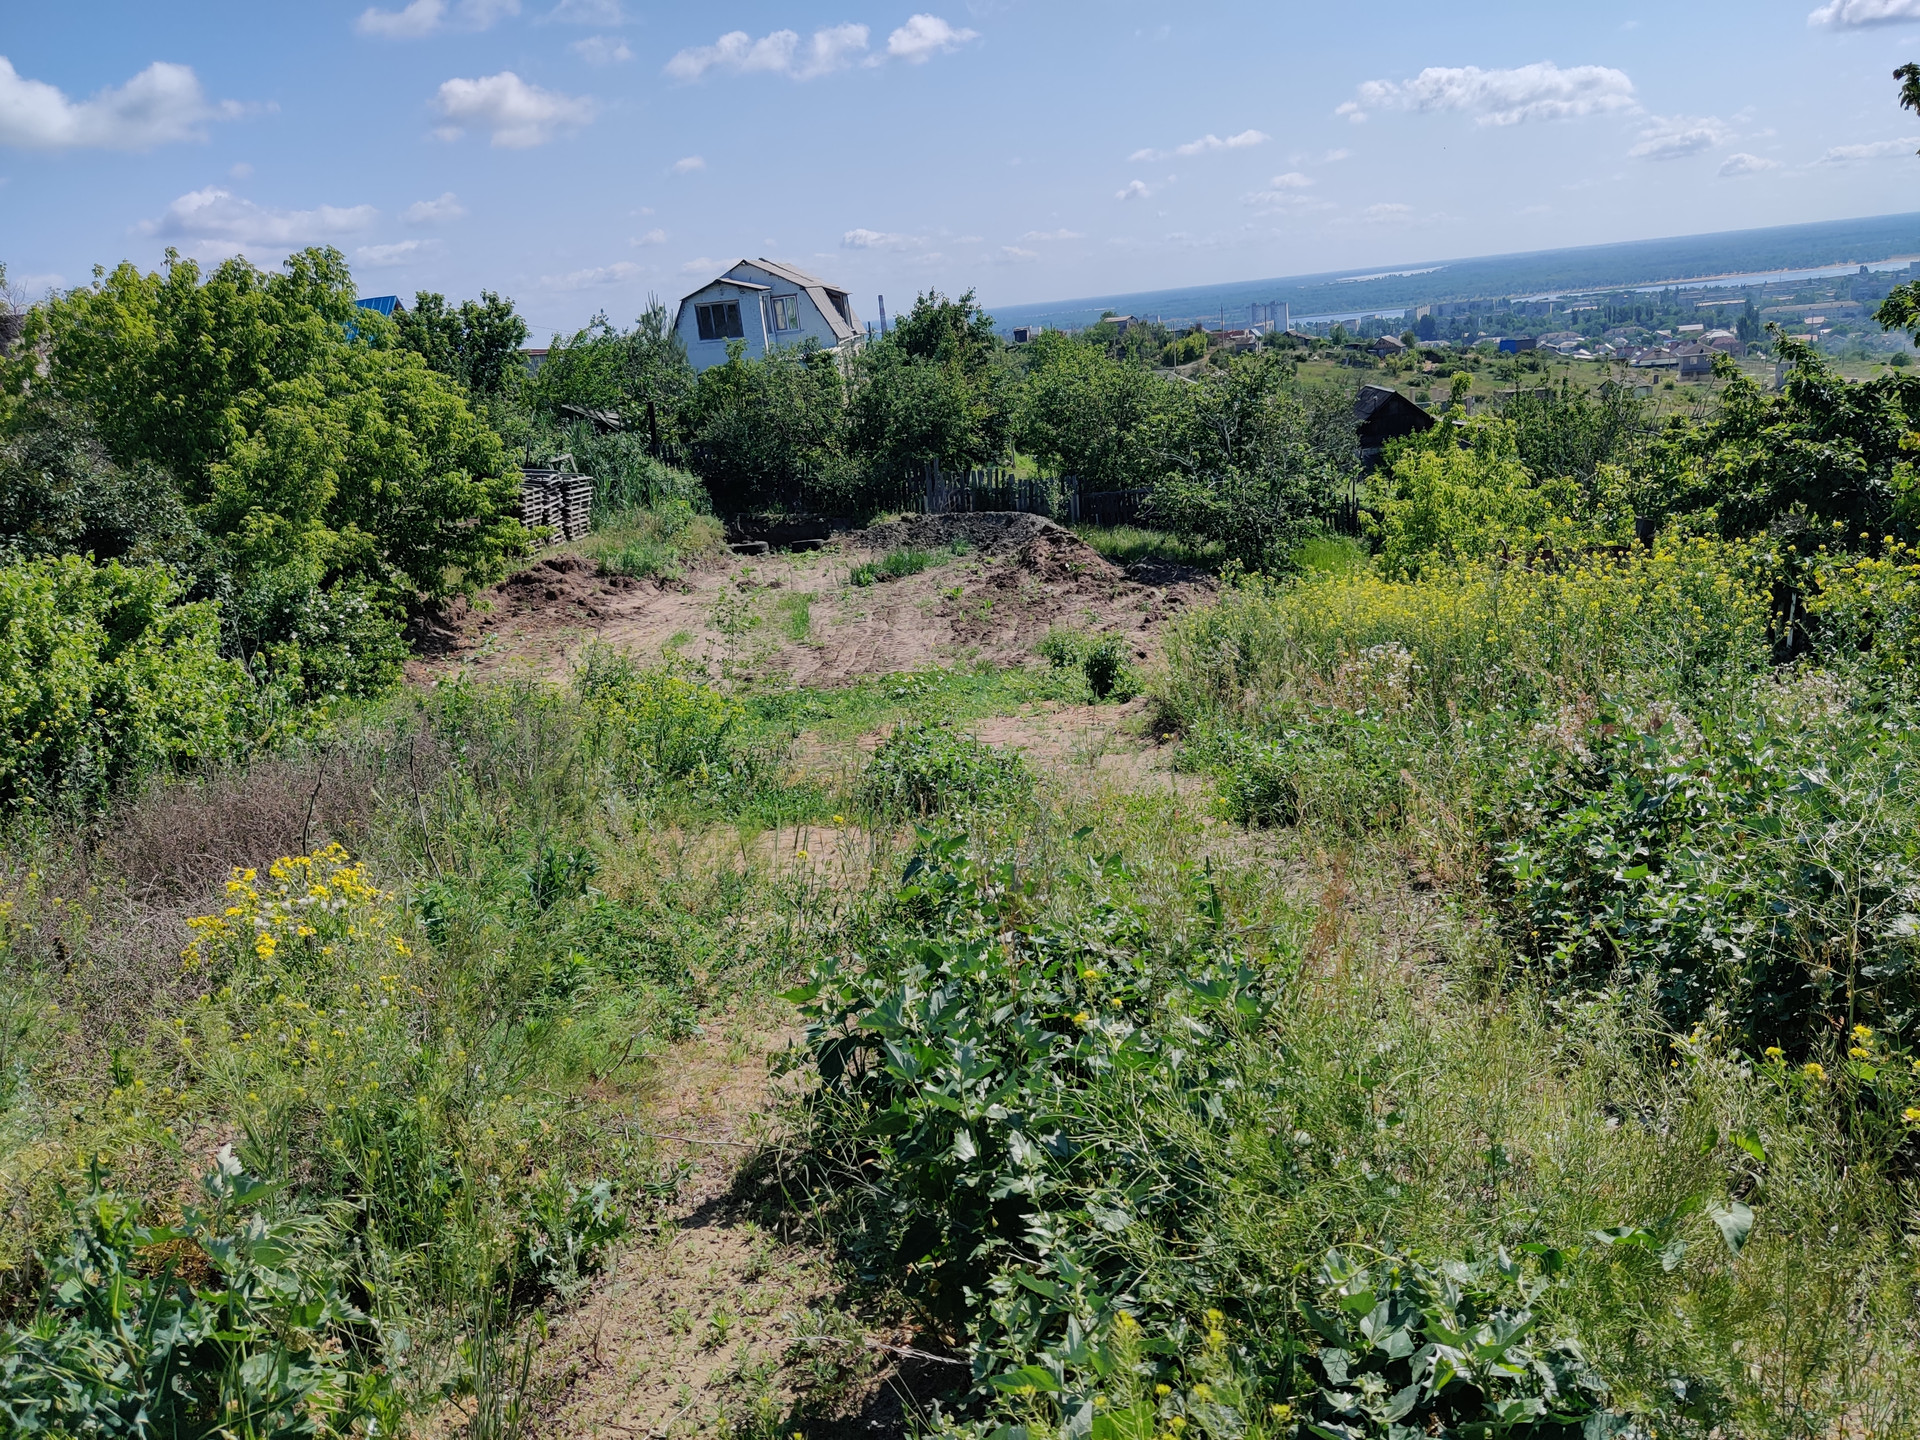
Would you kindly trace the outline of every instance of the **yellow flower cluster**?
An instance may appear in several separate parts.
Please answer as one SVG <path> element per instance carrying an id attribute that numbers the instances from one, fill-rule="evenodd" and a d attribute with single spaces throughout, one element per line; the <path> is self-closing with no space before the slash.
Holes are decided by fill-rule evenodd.
<path id="1" fill-rule="evenodd" d="M 254 868 L 236 868 L 225 886 L 229 903 L 221 914 L 192 917 L 187 922 L 195 937 L 181 954 L 189 969 L 207 963 L 216 952 L 236 953 L 249 950 L 261 961 L 273 961 L 285 944 L 318 942 L 319 952 L 330 955 L 339 944 L 372 936 L 403 958 L 410 952 L 401 938 L 385 934 L 390 918 L 382 906 L 393 898 L 372 883 L 363 864 L 356 863 L 337 842 L 307 855 L 283 857 L 272 862 L 264 882 Z"/>

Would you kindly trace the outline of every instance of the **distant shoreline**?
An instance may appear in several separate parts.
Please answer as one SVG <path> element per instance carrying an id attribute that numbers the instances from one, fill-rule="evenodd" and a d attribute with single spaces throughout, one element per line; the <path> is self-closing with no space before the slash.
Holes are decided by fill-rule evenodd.
<path id="1" fill-rule="evenodd" d="M 1017 326 L 1085 327 L 1108 311 L 1185 324 L 1196 320 L 1246 324 L 1249 305 L 1287 304 L 1295 324 L 1399 314 L 1417 306 L 1480 299 L 1541 299 L 1604 291 L 1734 287 L 1745 281 L 1756 286 L 1838 272 L 1863 264 L 1876 268 L 1920 258 L 1920 213 L 1898 214 L 1497 255 L 1358 267 L 1352 270 L 987 307 L 1001 332 Z"/>

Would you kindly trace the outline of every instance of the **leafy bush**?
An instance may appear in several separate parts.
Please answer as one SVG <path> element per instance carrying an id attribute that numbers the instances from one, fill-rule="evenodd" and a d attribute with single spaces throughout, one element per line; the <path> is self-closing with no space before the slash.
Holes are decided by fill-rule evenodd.
<path id="1" fill-rule="evenodd" d="M 182 603 L 176 583 L 162 567 L 95 566 L 79 556 L 65 556 L 0 566 L 0 736 L 0 805 L 49 804 L 62 800 L 82 808 L 103 804 L 118 788 L 162 766 L 212 759 L 233 752 L 249 730 L 255 689 L 237 664 L 220 657 L 218 608 L 210 602 Z"/>
<path id="2" fill-rule="evenodd" d="M 109 1189 L 96 1168 L 86 1194 L 65 1206 L 70 1233 L 59 1251 L 43 1256 L 48 1282 L 41 1310 L 29 1323 L 0 1330 L 0 1411 L 12 1435 L 246 1437 L 268 1440 L 347 1435 L 392 1426 L 400 1419 L 397 1399 L 371 1355 L 372 1323 L 342 1296 L 330 1252 L 342 1241 L 335 1218 L 276 1209 L 269 1201 L 281 1189 L 248 1175 L 225 1147 L 203 1180 L 204 1206 L 186 1206 L 174 1225 L 145 1224 L 137 1203 Z"/>
<path id="3" fill-rule="evenodd" d="M 1502 421 L 1475 421 L 1469 428 L 1470 443 L 1462 448 L 1451 426 L 1434 427 L 1422 441 L 1402 451 L 1391 469 L 1376 524 L 1381 566 L 1389 576 L 1406 577 L 1504 553 L 1524 555 L 1540 544 L 1558 519 L 1564 521 L 1576 507 L 1577 492 L 1564 483 L 1539 484 L 1519 457 L 1514 426 Z"/>
<path id="4" fill-rule="evenodd" d="M 849 572 L 849 582 L 856 587 L 866 587 L 881 582 L 907 577 L 922 572 L 937 562 L 937 557 L 928 552 L 911 549 L 892 550 L 878 562 L 863 562 Z"/>
<path id="5" fill-rule="evenodd" d="M 1036 647 L 1039 654 L 1048 660 L 1054 669 L 1079 669 L 1085 677 L 1089 690 L 1096 700 L 1115 699 L 1125 702 L 1140 692 L 1140 679 L 1132 664 L 1131 649 L 1124 637 L 1114 634 L 1092 635 L 1082 631 L 1055 628 Z"/>
<path id="6" fill-rule="evenodd" d="M 718 522 L 680 499 L 667 497 L 652 509 L 618 511 L 609 515 L 583 548 L 597 559 L 600 573 L 644 578 L 677 576 L 684 562 L 719 549 L 725 534 Z"/>
<path id="7" fill-rule="evenodd" d="M 688 795 L 743 797 L 774 781 L 774 753 L 748 742 L 742 726 L 744 707 L 697 679 L 683 661 L 642 669 L 630 656 L 609 647 L 592 646 L 576 674 L 576 687 L 593 720 L 596 738 L 614 771 L 636 796 L 674 788 Z"/>
<path id="8" fill-rule="evenodd" d="M 879 813 L 894 816 L 920 816 L 1001 810 L 1027 803 L 1033 792 L 1033 778 L 1024 761 L 937 721 L 913 720 L 900 722 L 874 752 L 859 778 L 858 793 L 861 801 Z"/>

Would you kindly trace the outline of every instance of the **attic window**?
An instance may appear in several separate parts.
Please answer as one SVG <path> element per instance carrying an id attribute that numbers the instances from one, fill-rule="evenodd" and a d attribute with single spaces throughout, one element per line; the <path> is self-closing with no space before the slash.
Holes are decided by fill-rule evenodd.
<path id="1" fill-rule="evenodd" d="M 695 305 L 698 337 L 702 340 L 718 340 L 744 337 L 739 303 L 734 301 Z"/>
<path id="2" fill-rule="evenodd" d="M 796 295 L 771 296 L 768 301 L 771 326 L 776 332 L 796 330 L 800 328 L 800 321 Z"/>
<path id="3" fill-rule="evenodd" d="M 829 290 L 827 294 L 830 302 L 843 321 L 851 325 L 852 321 L 846 295 L 842 292 Z"/>

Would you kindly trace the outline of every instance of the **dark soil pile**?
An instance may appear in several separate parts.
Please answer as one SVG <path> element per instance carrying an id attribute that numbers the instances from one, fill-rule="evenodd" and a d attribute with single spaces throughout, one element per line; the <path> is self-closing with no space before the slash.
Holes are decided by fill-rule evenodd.
<path id="1" fill-rule="evenodd" d="M 1096 563 L 1106 564 L 1076 536 L 1046 517 L 1019 512 L 978 512 L 958 514 L 905 516 L 897 520 L 877 524 L 846 537 L 846 544 L 879 551 L 906 549 L 932 550 L 964 542 L 975 550 L 995 558 L 1013 554 L 1032 541 L 1049 537 L 1049 543 L 1065 542 L 1080 549 Z"/>

